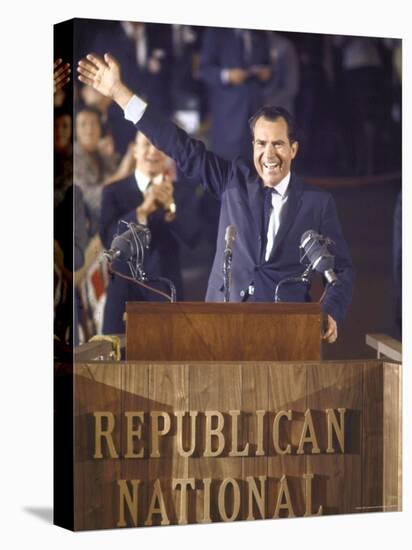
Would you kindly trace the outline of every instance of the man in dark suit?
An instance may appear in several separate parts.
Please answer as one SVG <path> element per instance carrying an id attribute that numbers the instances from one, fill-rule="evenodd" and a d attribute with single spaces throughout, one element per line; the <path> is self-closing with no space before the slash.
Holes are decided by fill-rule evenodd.
<path id="1" fill-rule="evenodd" d="M 301 274 L 299 247 L 302 234 L 311 228 L 335 241 L 336 271 L 339 282 L 334 286 L 328 286 L 322 309 L 327 315 L 328 325 L 324 335 L 325 341 L 334 342 L 337 337 L 337 323 L 343 320 L 351 300 L 353 276 L 352 262 L 340 227 L 333 198 L 329 193 L 305 184 L 291 172 L 291 164 L 298 151 L 298 145 L 293 131 L 292 120 L 287 111 L 274 108 L 261 111 L 252 119 L 253 143 L 253 165 L 244 160 L 226 161 L 207 150 L 202 142 L 192 139 L 183 131 L 160 116 L 121 82 L 119 63 L 107 53 L 102 59 L 90 54 L 79 65 L 80 80 L 95 87 L 102 93 L 111 96 L 125 112 L 125 116 L 160 149 L 175 159 L 177 165 L 187 176 L 198 177 L 211 192 L 221 197 L 221 210 L 216 255 L 209 281 L 206 299 L 210 301 L 221 301 L 223 297 L 221 264 L 223 255 L 225 229 L 230 224 L 235 225 L 238 233 L 232 271 L 233 283 L 231 300 L 236 301 L 247 299 L 258 301 L 272 301 L 276 285 L 285 278 Z M 281 301 L 305 301 L 309 299 L 307 286 L 301 283 L 284 285 Z M 272 211 L 269 218 L 265 219 L 265 211 Z"/>
<path id="2" fill-rule="evenodd" d="M 134 149 L 136 164 L 135 173 L 122 180 L 106 186 L 103 191 L 100 227 L 100 237 L 105 248 L 109 249 L 115 235 L 123 232 L 128 228 L 121 221 L 139 223 L 147 226 L 151 233 L 151 246 L 145 254 L 144 271 L 152 279 L 167 278 L 175 284 L 178 301 L 183 298 L 182 278 L 179 255 L 181 242 L 192 246 L 196 239 L 196 210 L 194 196 L 191 188 L 185 189 L 186 184 L 180 181 L 172 183 L 171 174 L 171 160 L 154 146 L 142 133 L 137 132 Z M 132 281 L 124 279 L 121 275 L 131 277 L 129 268 L 123 261 L 115 260 L 112 265 L 113 270 L 121 274 L 112 276 L 108 285 L 103 324 L 103 334 L 124 333 L 123 315 L 127 301 L 166 301 L 164 297 L 140 286 Z M 165 293 L 169 293 L 169 287 L 163 282 L 148 282 L 149 285 Z"/>

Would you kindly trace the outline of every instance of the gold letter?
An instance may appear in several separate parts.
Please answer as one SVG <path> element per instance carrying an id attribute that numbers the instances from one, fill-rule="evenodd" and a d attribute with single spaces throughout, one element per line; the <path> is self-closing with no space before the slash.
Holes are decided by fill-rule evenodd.
<path id="1" fill-rule="evenodd" d="M 253 496 L 260 513 L 261 518 L 264 519 L 265 517 L 265 488 L 266 476 L 259 476 L 260 484 L 260 494 L 258 491 L 256 483 L 253 477 L 247 476 L 246 480 L 248 484 L 248 513 L 247 520 L 254 520 L 255 518 L 253 514 Z"/>
<path id="2" fill-rule="evenodd" d="M 290 495 L 286 477 L 287 476 L 283 475 L 280 480 L 280 488 L 277 501 L 275 512 L 273 518 L 279 518 L 279 513 L 282 508 L 288 510 L 288 517 L 295 517 L 293 509 Z M 283 496 L 285 496 L 285 501 L 286 502 L 282 503 Z"/>
<path id="3" fill-rule="evenodd" d="M 307 517 L 314 515 L 318 516 L 322 515 L 323 508 L 321 504 L 316 514 L 312 514 L 311 509 L 312 511 L 312 480 L 315 475 L 306 473 L 302 475 L 305 482 L 305 512 L 304 516 Z"/>
<path id="4" fill-rule="evenodd" d="M 126 501 L 130 515 L 132 519 L 134 526 L 137 526 L 138 518 L 138 491 L 140 480 L 136 479 L 130 480 L 133 490 L 133 496 L 131 496 L 127 486 L 127 480 L 118 480 L 119 489 L 120 489 L 119 495 L 120 499 L 119 506 L 119 520 L 116 527 L 126 527 L 125 514 L 125 509 L 124 505 L 125 501 Z"/>
<path id="5" fill-rule="evenodd" d="M 225 443 L 224 437 L 222 433 L 222 430 L 224 426 L 224 419 L 223 414 L 218 411 L 205 411 L 206 422 L 205 435 L 205 446 L 204 457 L 215 457 L 222 453 Z M 212 451 L 212 436 L 217 437 L 218 441 L 218 446 L 216 451 Z M 216 429 L 212 429 L 212 417 L 214 417 L 218 420 Z"/>
<path id="6" fill-rule="evenodd" d="M 161 525 L 169 525 L 170 523 L 166 511 L 164 499 L 159 479 L 156 479 L 154 483 L 153 492 L 145 525 L 148 526 L 152 525 L 152 516 L 155 514 L 161 514 Z M 155 505 L 158 501 L 158 506 Z"/>
<path id="7" fill-rule="evenodd" d="M 177 451 L 180 456 L 187 457 L 191 456 L 194 453 L 196 441 L 196 418 L 199 412 L 195 411 L 190 411 L 189 413 L 191 421 L 191 425 L 190 430 L 191 430 L 190 443 L 190 448 L 187 452 L 183 448 L 183 417 L 186 413 L 183 411 L 178 411 L 174 413 L 177 418 L 177 432 L 176 437 Z"/>
<path id="8" fill-rule="evenodd" d="M 126 411 L 125 413 L 127 420 L 127 425 L 126 429 L 127 433 L 127 451 L 124 458 L 142 458 L 144 455 L 144 449 L 143 446 L 138 453 L 133 453 L 133 438 L 135 437 L 140 440 L 141 439 L 142 425 L 144 418 L 144 412 L 130 412 Z M 134 418 L 138 418 L 141 422 L 135 431 L 133 429 L 133 422 Z"/>
<path id="9" fill-rule="evenodd" d="M 170 415 L 166 412 L 160 412 L 154 411 L 150 413 L 152 422 L 151 423 L 151 457 L 160 457 L 159 448 L 159 435 L 164 436 L 169 432 L 171 424 Z M 162 416 L 163 420 L 163 428 L 162 431 L 159 427 L 159 420 Z"/>
<path id="10" fill-rule="evenodd" d="M 218 507 L 221 518 L 226 522 L 233 521 L 237 518 L 240 508 L 240 490 L 237 482 L 232 478 L 227 478 L 222 481 L 219 489 L 218 498 Z M 229 517 L 226 512 L 225 500 L 226 492 L 226 487 L 230 484 L 233 488 L 233 506 L 232 515 Z"/>
<path id="11" fill-rule="evenodd" d="M 209 523 L 211 522 L 210 511 L 210 494 L 211 478 L 206 478 L 202 480 L 204 485 L 203 506 L 204 510 L 203 511 L 203 518 L 198 520 L 198 523 Z"/>
<path id="12" fill-rule="evenodd" d="M 175 489 L 179 486 L 181 487 L 180 505 L 180 509 L 178 523 L 181 524 L 188 524 L 187 515 L 187 487 L 190 486 L 194 491 L 195 487 L 195 480 L 193 477 L 188 479 L 172 479 L 172 488 Z"/>
<path id="13" fill-rule="evenodd" d="M 297 454 L 304 454 L 304 443 L 312 443 L 312 454 L 320 454 L 320 449 L 319 449 L 310 409 L 305 410 L 305 419 L 297 451 Z M 309 431 L 309 435 L 307 437 L 306 432 Z"/>
<path id="14" fill-rule="evenodd" d="M 249 443 L 247 443 L 242 451 L 238 451 L 238 418 L 240 414 L 240 410 L 233 410 L 228 412 L 232 419 L 232 448 L 230 452 L 229 451 L 229 456 L 247 456 L 249 448 Z"/>
<path id="15" fill-rule="evenodd" d="M 345 416 L 346 408 L 338 408 L 340 416 L 340 426 L 338 423 L 335 413 L 334 409 L 326 409 L 327 419 L 328 442 L 328 446 L 326 452 L 331 453 L 335 452 L 333 445 L 333 439 L 332 426 L 334 430 L 341 449 L 341 453 L 344 453 L 344 440 Z"/>
<path id="16" fill-rule="evenodd" d="M 264 410 L 258 410 L 257 412 L 256 410 L 257 422 L 257 441 L 256 456 L 264 456 L 263 442 L 264 422 L 264 418 L 266 411 Z"/>
<path id="17" fill-rule="evenodd" d="M 277 413 L 274 420 L 273 429 L 273 440 L 274 448 L 277 454 L 281 454 L 282 455 L 287 454 L 291 454 L 291 445 L 288 443 L 285 449 L 281 449 L 279 439 L 279 425 L 281 417 L 286 417 L 289 421 L 292 420 L 292 410 L 283 411 L 283 410 Z"/>
<path id="18" fill-rule="evenodd" d="M 101 440 L 103 437 L 106 438 L 106 442 L 109 450 L 110 458 L 119 458 L 115 448 L 111 433 L 113 432 L 115 424 L 115 419 L 113 413 L 107 412 L 101 411 L 103 412 L 94 412 L 95 422 L 95 452 L 93 458 L 103 458 L 101 446 Z M 103 431 L 102 422 L 104 416 L 107 420 L 107 429 Z"/>

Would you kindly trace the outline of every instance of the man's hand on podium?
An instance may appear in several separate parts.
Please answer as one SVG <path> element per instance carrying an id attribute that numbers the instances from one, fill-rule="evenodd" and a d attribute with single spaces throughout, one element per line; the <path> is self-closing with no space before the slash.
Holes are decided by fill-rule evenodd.
<path id="1" fill-rule="evenodd" d="M 327 315 L 327 325 L 325 329 L 325 331 L 322 337 L 327 343 L 334 343 L 337 339 L 338 334 L 337 325 L 336 321 L 329 315 Z"/>

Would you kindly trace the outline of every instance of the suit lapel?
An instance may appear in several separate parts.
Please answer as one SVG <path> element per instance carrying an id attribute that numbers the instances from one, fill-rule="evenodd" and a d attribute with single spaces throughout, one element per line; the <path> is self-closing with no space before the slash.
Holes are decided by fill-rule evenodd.
<path id="1" fill-rule="evenodd" d="M 269 262 L 274 257 L 280 244 L 284 239 L 296 218 L 301 205 L 303 188 L 302 187 L 302 183 L 292 174 L 289 186 L 288 198 L 283 210 L 280 226 L 275 238 L 271 253 L 269 258 Z"/>
<path id="2" fill-rule="evenodd" d="M 263 222 L 263 193 L 262 184 L 258 175 L 252 179 L 249 180 L 247 185 L 249 205 L 255 225 L 256 231 L 259 236 L 262 234 Z"/>

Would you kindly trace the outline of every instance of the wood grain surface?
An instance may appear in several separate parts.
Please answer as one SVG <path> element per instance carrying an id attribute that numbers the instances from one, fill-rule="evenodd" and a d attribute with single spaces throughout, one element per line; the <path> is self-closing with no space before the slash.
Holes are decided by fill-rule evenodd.
<path id="1" fill-rule="evenodd" d="M 235 361 L 319 360 L 321 352 L 321 318 L 319 303 L 290 304 L 204 303 L 160 303 L 132 302 L 127 304 L 126 343 L 126 356 L 128 360 L 165 361 Z"/>
<path id="2" fill-rule="evenodd" d="M 75 530 L 259 519 L 263 518 L 337 514 L 401 509 L 401 365 L 372 360 L 337 362 L 137 362 L 89 363 L 75 365 L 75 470 Z M 100 417 L 102 429 L 111 433 L 98 439 L 95 432 Z M 340 441 L 338 430 L 343 417 L 344 437 Z M 334 413 L 335 429 L 327 423 Z"/>

